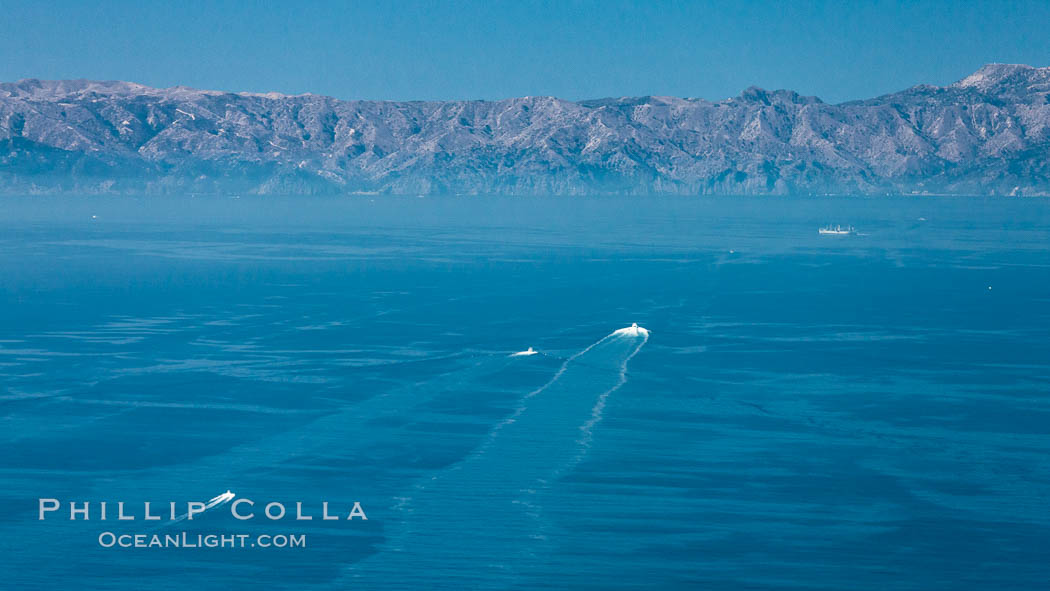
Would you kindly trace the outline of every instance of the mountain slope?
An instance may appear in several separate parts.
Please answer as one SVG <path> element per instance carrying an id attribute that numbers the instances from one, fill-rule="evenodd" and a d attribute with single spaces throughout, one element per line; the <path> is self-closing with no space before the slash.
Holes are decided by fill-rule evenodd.
<path id="1" fill-rule="evenodd" d="M 1050 194 L 1050 68 L 992 64 L 948 87 L 920 86 L 878 98 L 832 105 L 791 92 L 749 88 L 739 96 L 719 102 L 665 97 L 620 98 L 572 102 L 549 97 L 528 97 L 494 101 L 403 102 L 343 101 L 324 96 L 232 93 L 179 88 L 158 89 L 125 82 L 24 80 L 0 85 L 0 192 L 134 192 L 157 193 L 214 192 L 299 193 L 331 192 L 561 194 L 619 193 L 735 194 L 935 192 L 981 194 Z"/>

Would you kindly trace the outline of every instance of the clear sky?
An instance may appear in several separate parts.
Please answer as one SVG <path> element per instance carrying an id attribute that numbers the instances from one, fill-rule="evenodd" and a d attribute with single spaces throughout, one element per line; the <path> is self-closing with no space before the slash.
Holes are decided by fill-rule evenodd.
<path id="1" fill-rule="evenodd" d="M 991 61 L 1050 66 L 1050 2 L 973 1 L 699 2 L 560 2 L 455 0 L 420 2 L 332 2 L 136 1 L 64 2 L 0 0 L 0 80 L 10 81 L 28 77 L 118 79 L 158 86 L 182 85 L 236 91 L 310 92 L 345 98 L 388 99 L 489 99 L 528 95 L 553 95 L 569 99 L 655 94 L 720 99 L 738 94 L 745 87 L 788 88 L 833 102 L 879 95 L 920 83 L 949 84 Z"/>

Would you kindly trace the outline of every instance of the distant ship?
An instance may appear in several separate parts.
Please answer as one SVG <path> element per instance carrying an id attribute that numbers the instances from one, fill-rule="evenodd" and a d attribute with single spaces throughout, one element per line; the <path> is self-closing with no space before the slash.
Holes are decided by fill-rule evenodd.
<path id="1" fill-rule="evenodd" d="M 856 230 L 852 225 L 844 229 L 839 225 L 837 225 L 833 228 L 829 225 L 818 230 L 819 234 L 824 235 L 849 235 L 856 234 Z"/>

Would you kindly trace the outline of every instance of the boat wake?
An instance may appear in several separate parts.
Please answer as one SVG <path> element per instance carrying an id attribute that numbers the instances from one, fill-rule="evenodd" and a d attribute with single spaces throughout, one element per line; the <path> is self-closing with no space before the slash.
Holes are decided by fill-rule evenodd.
<path id="1" fill-rule="evenodd" d="M 533 562 L 537 553 L 543 550 L 554 527 L 544 515 L 544 492 L 585 457 L 609 397 L 627 382 L 627 364 L 647 342 L 650 332 L 636 324 L 615 331 L 567 359 L 547 383 L 525 395 L 516 411 L 495 426 L 477 450 L 461 462 L 423 482 L 398 501 L 398 521 L 386 525 L 387 550 L 351 567 L 349 577 L 361 585 L 395 576 L 407 585 L 406 577 L 419 576 L 418 586 L 424 587 L 443 580 L 453 589 L 457 580 L 477 585 L 485 578 L 498 585 L 512 580 Z"/>
<path id="2" fill-rule="evenodd" d="M 572 464 L 578 463 L 582 456 L 590 446 L 593 438 L 593 428 L 601 419 L 609 395 L 624 385 L 627 380 L 627 363 L 639 352 L 641 348 L 648 340 L 650 332 L 634 323 L 631 327 L 620 329 L 612 334 L 628 337 L 639 337 L 641 341 L 633 352 L 624 359 L 620 367 L 619 381 L 611 388 L 602 393 L 593 409 L 590 419 L 581 426 L 581 437 L 579 441 L 582 452 Z"/>

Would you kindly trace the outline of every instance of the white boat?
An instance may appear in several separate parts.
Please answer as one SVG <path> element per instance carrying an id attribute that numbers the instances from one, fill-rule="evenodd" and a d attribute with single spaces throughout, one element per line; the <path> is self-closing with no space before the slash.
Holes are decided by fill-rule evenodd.
<path id="1" fill-rule="evenodd" d="M 530 356 L 539 353 L 530 346 L 527 350 L 518 352 L 511 354 L 512 357 L 517 356 Z"/>
<path id="2" fill-rule="evenodd" d="M 856 230 L 853 226 L 849 226 L 845 229 L 838 225 L 833 228 L 829 225 L 818 230 L 819 235 L 849 235 L 856 234 Z"/>
<path id="3" fill-rule="evenodd" d="M 630 336 L 638 337 L 639 336 L 648 337 L 649 331 L 633 322 L 631 326 L 614 331 L 613 335 Z"/>

